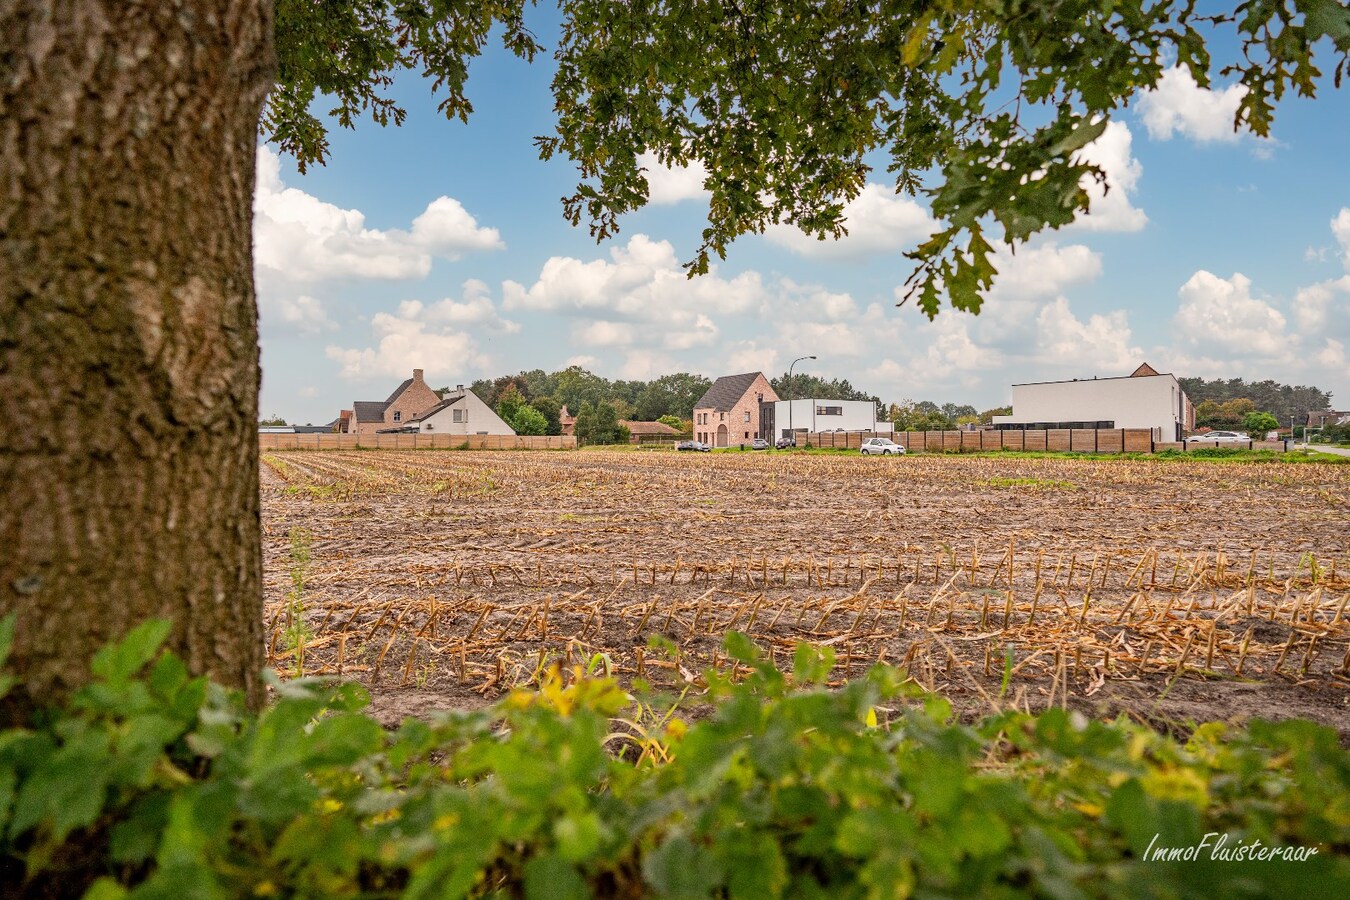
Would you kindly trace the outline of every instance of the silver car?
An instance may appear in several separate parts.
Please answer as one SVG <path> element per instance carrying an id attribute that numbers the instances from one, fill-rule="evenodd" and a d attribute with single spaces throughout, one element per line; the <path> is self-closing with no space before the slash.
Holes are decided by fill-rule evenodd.
<path id="1" fill-rule="evenodd" d="M 1192 435 L 1186 439 L 1186 443 L 1209 444 L 1217 443 L 1221 444 L 1248 443 L 1251 439 L 1248 434 L 1230 431 L 1212 431 L 1207 433 Z"/>
<path id="2" fill-rule="evenodd" d="M 900 455 L 906 453 L 906 448 L 887 438 L 874 437 L 866 440 L 861 444 L 860 451 L 862 455 Z"/>

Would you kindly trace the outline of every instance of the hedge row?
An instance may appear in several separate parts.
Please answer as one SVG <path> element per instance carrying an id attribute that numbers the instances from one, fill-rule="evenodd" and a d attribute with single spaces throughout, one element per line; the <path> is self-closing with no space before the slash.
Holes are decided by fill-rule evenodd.
<path id="1" fill-rule="evenodd" d="M 1304 721 L 1255 722 L 1243 730 L 1204 724 L 1185 743 L 1128 721 L 1094 722 L 1055 709 L 1036 716 L 1007 711 L 973 726 L 954 724 L 946 701 L 919 693 L 892 668 L 879 667 L 838 691 L 823 687 L 833 661 L 830 652 L 800 647 L 790 676 L 767 664 L 744 636 L 729 635 L 726 649 L 742 663 L 736 682 L 709 674 L 708 715 L 685 723 L 672 705 L 626 695 L 613 680 L 552 668 L 493 708 L 385 730 L 360 711 L 368 698 L 359 686 L 273 681 L 278 699 L 258 715 L 160 649 L 167 626 L 151 622 L 96 657 L 94 682 L 39 726 L 0 733 L 0 894 L 111 897 L 375 896 L 450 897 L 500 893 L 531 898 L 616 897 L 772 897 L 1038 896 L 1059 897 L 1350 896 L 1350 759 L 1333 732 Z"/>

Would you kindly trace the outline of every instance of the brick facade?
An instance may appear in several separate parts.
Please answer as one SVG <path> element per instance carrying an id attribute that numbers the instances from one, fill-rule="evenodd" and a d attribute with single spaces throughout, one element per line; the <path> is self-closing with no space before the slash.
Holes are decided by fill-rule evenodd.
<path id="1" fill-rule="evenodd" d="M 441 399 L 423 380 L 423 370 L 415 368 L 412 381 L 397 396 L 393 397 L 385 411 L 385 427 L 394 427 L 403 424 L 420 415 L 439 403 Z"/>
<path id="2" fill-rule="evenodd" d="M 738 445 L 765 436 L 760 433 L 760 401 L 778 401 L 778 396 L 763 373 L 721 377 L 701 400 L 694 410 L 694 438 L 716 447 Z"/>
<path id="3" fill-rule="evenodd" d="M 375 434 L 382 430 L 401 426 L 437 405 L 441 399 L 425 382 L 422 369 L 414 369 L 412 378 L 402 383 L 382 405 L 377 402 L 361 401 L 354 404 L 354 414 L 351 421 L 350 432 L 358 434 Z"/>

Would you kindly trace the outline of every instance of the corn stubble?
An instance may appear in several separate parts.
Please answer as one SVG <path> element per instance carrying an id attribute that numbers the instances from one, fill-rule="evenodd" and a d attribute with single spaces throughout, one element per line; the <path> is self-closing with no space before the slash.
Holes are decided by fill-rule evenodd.
<path id="1" fill-rule="evenodd" d="M 922 686 L 967 700 L 971 711 L 1013 704 L 1032 710 L 1084 702 L 1105 689 L 1124 688 L 1141 712 L 1181 680 L 1216 686 L 1277 682 L 1321 692 L 1333 717 L 1343 718 L 1350 677 L 1350 564 L 1346 560 L 1350 467 L 1300 466 L 1297 480 L 1280 464 L 922 457 L 897 460 L 774 454 L 329 452 L 278 452 L 263 459 L 270 663 L 282 672 L 358 678 L 376 694 L 414 689 L 439 695 L 447 706 L 478 706 L 516 685 L 534 683 L 551 662 L 603 665 L 620 678 L 697 691 L 707 668 L 735 674 L 719 648 L 727 630 L 745 631 L 787 668 L 796 643 L 834 647 L 838 684 L 880 660 L 900 665 Z M 288 535 L 303 527 L 312 542 L 305 583 L 303 659 L 292 640 L 296 604 L 287 600 Z"/>

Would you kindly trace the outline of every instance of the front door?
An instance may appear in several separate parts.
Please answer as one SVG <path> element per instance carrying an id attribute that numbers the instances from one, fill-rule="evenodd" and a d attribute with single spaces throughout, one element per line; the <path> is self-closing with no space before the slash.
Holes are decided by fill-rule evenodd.
<path id="1" fill-rule="evenodd" d="M 728 429 L 724 423 L 717 428 L 715 447 L 728 447 Z"/>

